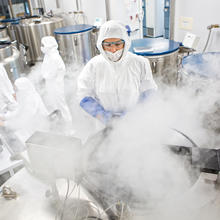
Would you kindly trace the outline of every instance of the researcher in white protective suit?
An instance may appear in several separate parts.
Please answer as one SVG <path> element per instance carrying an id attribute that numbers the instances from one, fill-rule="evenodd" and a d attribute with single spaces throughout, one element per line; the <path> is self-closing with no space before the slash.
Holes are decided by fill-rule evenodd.
<path id="1" fill-rule="evenodd" d="M 65 123 L 67 129 L 72 127 L 72 117 L 68 107 L 65 99 L 64 86 L 64 76 L 66 71 L 64 62 L 63 61 L 59 53 L 58 49 L 58 45 L 54 37 L 50 36 L 46 36 L 41 39 L 41 43 L 42 45 L 41 49 L 44 54 L 44 57 L 42 65 L 42 75 L 45 80 L 45 88 L 46 92 L 45 99 L 45 103 L 50 113 L 56 110 L 58 110 L 61 112 L 62 118 Z"/>
<path id="2" fill-rule="evenodd" d="M 153 80 L 151 68 L 148 59 L 142 57 L 129 52 L 130 42 L 126 29 L 120 22 L 111 20 L 105 23 L 101 26 L 97 44 L 100 54 L 89 61 L 84 68 L 78 79 L 78 90 L 77 94 L 80 105 L 85 111 L 105 124 L 109 122 L 114 116 L 119 116 L 123 115 L 130 110 L 139 102 L 147 99 L 148 95 L 157 90 L 157 86 Z"/>
<path id="3" fill-rule="evenodd" d="M 16 80 L 14 84 L 16 92 L 16 97 L 18 105 L 17 109 L 14 111 L 9 111 L 5 114 L 3 116 L 0 121 L 0 125 L 5 127 L 10 130 L 14 132 L 19 139 L 24 143 L 35 131 L 40 130 L 47 130 L 48 126 L 48 112 L 40 96 L 35 89 L 32 83 L 26 77 L 21 77 Z"/>
<path id="4" fill-rule="evenodd" d="M 15 93 L 11 82 L 8 77 L 7 73 L 3 65 L 1 63 L 0 66 L 0 115 L 9 110 L 12 110 L 16 108 L 17 104 L 15 98 Z"/>

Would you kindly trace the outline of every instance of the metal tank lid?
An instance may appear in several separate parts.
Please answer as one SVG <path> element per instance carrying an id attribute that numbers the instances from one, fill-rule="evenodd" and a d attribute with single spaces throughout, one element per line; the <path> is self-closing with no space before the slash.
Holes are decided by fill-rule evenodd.
<path id="1" fill-rule="evenodd" d="M 40 24 L 39 25 L 43 24 L 50 23 L 58 22 L 63 20 L 63 18 L 56 16 L 51 17 L 41 16 L 34 16 L 30 17 L 27 17 L 20 20 L 19 25 L 22 26 L 36 25 Z"/>
<path id="2" fill-rule="evenodd" d="M 1 25 L 0 23 L 0 30 L 6 29 L 6 26 L 5 25 Z"/>
<path id="3" fill-rule="evenodd" d="M 11 42 L 9 41 L 1 41 L 0 39 L 0 49 L 3 48 L 7 47 L 7 46 L 11 45 Z"/>
<path id="4" fill-rule="evenodd" d="M 5 19 L 1 20 L 1 23 L 7 23 L 16 22 L 20 20 L 22 18 L 12 18 L 8 19 Z"/>
<path id="5" fill-rule="evenodd" d="M 132 40 L 130 49 L 128 50 L 138 55 L 147 56 L 155 56 L 168 54 L 176 51 L 179 49 L 180 43 L 175 41 L 161 38 L 146 38 L 142 39 L 138 39 Z"/>
<path id="6" fill-rule="evenodd" d="M 94 27 L 94 26 L 86 24 L 79 24 L 75 25 L 67 26 L 55 29 L 54 33 L 57 34 L 75 34 L 84 32 L 92 30 Z"/>

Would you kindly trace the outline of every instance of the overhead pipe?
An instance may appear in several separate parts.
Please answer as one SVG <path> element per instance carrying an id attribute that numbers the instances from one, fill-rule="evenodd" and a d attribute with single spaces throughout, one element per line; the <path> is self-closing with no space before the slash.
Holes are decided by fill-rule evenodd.
<path id="1" fill-rule="evenodd" d="M 203 54 L 206 50 L 210 39 L 211 33 L 213 28 L 220 28 L 220 25 L 218 24 L 212 24 L 207 27 L 207 28 L 209 31 L 208 37 L 205 45 L 203 50 Z"/>
<path id="2" fill-rule="evenodd" d="M 76 8 L 78 12 L 79 10 L 79 4 L 78 0 L 76 0 Z"/>
<path id="3" fill-rule="evenodd" d="M 82 11 L 82 5 L 81 0 L 76 0 L 76 7 L 77 11 Z"/>
<path id="4" fill-rule="evenodd" d="M 27 0 L 28 4 L 29 12 L 30 12 L 30 16 L 33 16 L 33 10 L 30 0 Z"/>
<path id="5" fill-rule="evenodd" d="M 60 1 L 58 0 L 56 0 L 56 7 L 59 8 L 60 8 Z"/>
<path id="6" fill-rule="evenodd" d="M 8 0 L 9 5 L 11 13 L 12 18 L 15 18 L 12 5 L 12 0 Z"/>
<path id="7" fill-rule="evenodd" d="M 110 4 L 109 0 L 105 0 L 106 12 L 106 21 L 109 21 L 110 19 Z"/>

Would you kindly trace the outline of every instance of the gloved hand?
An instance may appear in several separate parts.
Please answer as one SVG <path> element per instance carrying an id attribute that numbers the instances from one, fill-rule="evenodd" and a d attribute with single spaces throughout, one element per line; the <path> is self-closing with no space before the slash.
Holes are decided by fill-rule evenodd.
<path id="1" fill-rule="evenodd" d="M 122 112 L 113 112 L 112 115 L 113 118 L 118 118 L 122 117 L 127 113 L 124 111 L 120 111 Z"/>
<path id="2" fill-rule="evenodd" d="M 126 114 L 124 111 L 118 112 L 105 111 L 105 112 L 102 113 L 104 114 L 98 115 L 96 117 L 105 124 L 107 125 L 108 123 L 108 126 L 111 124 L 112 120 L 116 120 L 122 117 Z"/>
<path id="3" fill-rule="evenodd" d="M 104 124 L 108 123 L 108 122 L 112 117 L 112 113 L 110 111 L 106 111 L 98 102 L 98 101 L 91 97 L 86 97 L 81 100 L 80 105 L 85 111 L 94 117 L 98 119 L 104 123 Z"/>
<path id="4" fill-rule="evenodd" d="M 107 124 L 112 118 L 112 113 L 109 111 L 103 111 L 102 113 L 98 113 L 96 116 L 97 120 L 98 119 L 105 124 Z"/>
<path id="5" fill-rule="evenodd" d="M 154 94 L 155 96 L 156 90 L 152 89 L 148 89 L 150 90 L 145 91 L 140 94 L 139 101 L 137 102 L 141 103 L 147 100 L 153 96 Z"/>

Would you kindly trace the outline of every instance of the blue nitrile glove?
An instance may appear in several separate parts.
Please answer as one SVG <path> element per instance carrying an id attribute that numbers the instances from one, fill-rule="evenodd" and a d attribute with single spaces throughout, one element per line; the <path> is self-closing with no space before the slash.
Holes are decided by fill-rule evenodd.
<path id="1" fill-rule="evenodd" d="M 151 97 L 156 93 L 156 90 L 152 89 L 145 91 L 140 94 L 139 101 L 137 102 L 141 103 L 145 101 Z"/>
<path id="2" fill-rule="evenodd" d="M 90 97 L 86 97 L 81 100 L 80 105 L 85 111 L 94 117 L 95 117 L 99 118 L 105 125 L 112 117 L 112 113 L 110 111 L 106 111 L 94 98 Z"/>

